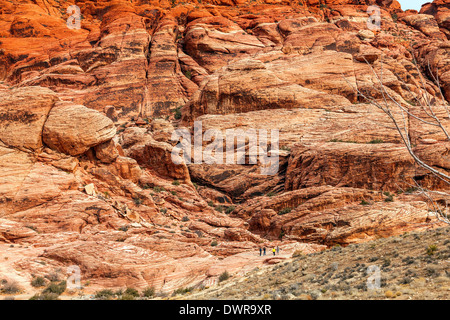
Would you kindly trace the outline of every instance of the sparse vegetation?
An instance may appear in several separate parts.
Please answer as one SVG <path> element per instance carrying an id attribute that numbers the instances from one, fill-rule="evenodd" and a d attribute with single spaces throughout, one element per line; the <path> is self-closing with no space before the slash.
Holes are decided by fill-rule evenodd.
<path id="1" fill-rule="evenodd" d="M 173 293 L 173 295 L 183 295 L 192 291 L 194 289 L 191 287 L 184 287 L 186 288 L 182 288 L 176 289 Z"/>
<path id="2" fill-rule="evenodd" d="M 134 202 L 136 206 L 140 206 L 143 202 L 141 198 L 137 197 L 135 197 L 134 199 L 133 197 L 133 202 Z"/>
<path id="3" fill-rule="evenodd" d="M 157 186 L 155 186 L 154 188 L 153 186 L 153 191 L 157 193 L 159 193 L 165 191 L 166 191 L 165 188 Z"/>
<path id="4" fill-rule="evenodd" d="M 228 279 L 226 286 L 220 283 L 225 280 L 219 280 L 219 289 L 214 288 L 206 288 L 200 292 L 191 292 L 194 299 L 254 299 L 258 300 L 271 299 L 306 299 L 310 300 L 319 299 L 349 299 L 353 300 L 366 299 L 426 299 L 435 300 L 442 299 L 446 300 L 448 296 L 447 288 L 450 283 L 450 275 L 445 262 L 449 257 L 450 242 L 447 238 L 450 233 L 450 227 L 388 238 L 383 238 L 364 243 L 333 247 L 329 250 L 311 253 L 303 253 L 299 250 L 292 255 L 292 260 L 284 263 L 278 263 L 262 273 L 258 268 L 246 274 L 244 278 L 240 277 Z M 380 289 L 368 289 L 368 277 L 373 274 L 368 271 L 370 266 L 376 266 L 381 269 Z M 423 247 L 418 246 L 414 236 L 420 236 L 420 242 L 434 240 L 427 251 L 432 251 L 433 255 L 425 254 Z M 185 299 L 191 299 L 189 294 Z"/>
<path id="5" fill-rule="evenodd" d="M 225 281 L 229 279 L 230 278 L 230 274 L 226 271 L 224 271 L 219 277 L 219 282 Z"/>
<path id="6" fill-rule="evenodd" d="M 48 287 L 44 289 L 42 293 L 46 294 L 47 293 L 61 295 L 66 289 L 66 281 L 61 281 L 59 282 L 54 282 L 50 283 Z"/>
<path id="7" fill-rule="evenodd" d="M 232 205 L 232 206 L 227 207 L 225 211 L 226 214 L 229 214 L 233 212 L 236 208 L 236 207 Z"/>
<path id="8" fill-rule="evenodd" d="M 381 139 L 375 139 L 368 142 L 370 144 L 380 144 L 385 142 Z"/>
<path id="9" fill-rule="evenodd" d="M 182 115 L 181 110 L 181 108 L 179 107 L 175 109 L 174 114 L 174 118 L 177 120 L 181 119 Z"/>
<path id="10" fill-rule="evenodd" d="M 134 297 L 139 297 L 139 291 L 134 288 L 127 288 L 124 293 L 123 295 L 128 295 Z"/>
<path id="11" fill-rule="evenodd" d="M 190 80 L 191 80 L 192 76 L 191 71 L 189 70 L 185 70 L 187 71 L 183 74 Z"/>
<path id="12" fill-rule="evenodd" d="M 431 245 L 429 245 L 426 251 L 427 255 L 431 256 L 435 254 L 438 249 L 437 245 L 433 244 Z"/>
<path id="13" fill-rule="evenodd" d="M 153 287 L 149 287 L 145 289 L 142 293 L 143 296 L 149 298 L 153 297 L 155 294 L 155 289 Z"/>
<path id="14" fill-rule="evenodd" d="M 1 285 L 0 293 L 7 294 L 15 294 L 19 293 L 22 289 L 21 288 L 17 282 L 13 280 L 3 280 L 1 281 L 2 287 Z"/>
<path id="15" fill-rule="evenodd" d="M 104 289 L 104 290 L 99 291 L 95 293 L 94 297 L 96 298 L 94 299 L 104 300 L 108 300 L 112 299 L 115 295 L 116 294 L 112 291 L 108 289 Z"/>
<path id="16" fill-rule="evenodd" d="M 32 279 L 31 284 L 33 287 L 37 287 L 36 288 L 45 286 L 46 282 L 44 278 L 42 277 L 36 277 Z"/>
<path id="17" fill-rule="evenodd" d="M 292 210 L 292 208 L 283 208 L 285 209 L 281 209 L 278 213 L 278 215 L 283 215 L 291 212 Z"/>

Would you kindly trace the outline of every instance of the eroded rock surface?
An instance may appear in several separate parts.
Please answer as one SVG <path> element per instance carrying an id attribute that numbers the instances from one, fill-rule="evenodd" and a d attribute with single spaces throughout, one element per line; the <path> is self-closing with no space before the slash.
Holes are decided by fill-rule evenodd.
<path id="1" fill-rule="evenodd" d="M 449 186 L 415 165 L 391 121 L 380 109 L 368 104 L 356 94 L 357 89 L 382 101 L 386 92 L 397 100 L 409 115 L 404 119 L 416 153 L 436 170 L 449 174 L 448 139 L 435 126 L 418 121 L 413 115 L 424 115 L 416 103 L 428 95 L 439 95 L 439 88 L 432 79 L 438 77 L 445 101 L 450 98 L 449 0 L 436 0 L 423 6 L 422 11 L 402 11 L 397 1 L 302 1 L 302 5 L 280 1 L 212 1 L 171 3 L 166 1 L 75 1 L 82 11 L 82 29 L 68 29 L 65 1 L 0 1 L 0 253 L 13 258 L 0 261 L 2 276 L 18 281 L 29 295 L 37 291 L 29 285 L 33 276 L 44 276 L 78 264 L 84 279 L 92 284 L 83 291 L 91 293 L 104 288 L 153 287 L 159 292 L 169 293 L 183 287 L 213 286 L 225 270 L 235 275 L 289 259 L 294 252 L 312 253 L 337 244 L 344 245 L 440 226 L 425 199 L 415 188 L 415 183 L 446 192 Z M 266 150 L 278 155 L 278 167 L 274 175 L 261 175 L 261 154 L 250 149 L 248 135 L 243 146 L 230 148 L 234 152 L 244 152 L 244 164 L 173 163 L 172 152 L 178 141 L 171 138 L 178 128 L 197 135 L 213 130 L 225 136 L 228 129 L 278 131 L 280 151 L 272 150 L 272 140 Z M 373 31 L 367 28 L 367 5 L 381 6 L 381 30 Z M 278 246 L 283 254 L 275 257 L 259 257 L 259 246 Z M 441 98 L 433 100 L 445 128 L 450 124 Z M 190 151 L 206 150 L 209 144 L 205 140 Z M 212 139 L 218 149 L 228 146 L 216 136 Z M 194 122 L 202 122 L 202 131 L 195 131 Z M 441 194 L 440 205 L 448 200 Z M 393 116 L 403 121 L 401 113 Z"/>

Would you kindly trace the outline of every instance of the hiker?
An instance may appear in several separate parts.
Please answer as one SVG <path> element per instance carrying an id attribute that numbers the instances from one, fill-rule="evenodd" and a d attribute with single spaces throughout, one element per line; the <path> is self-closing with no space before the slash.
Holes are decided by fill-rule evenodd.
<path id="1" fill-rule="evenodd" d="M 259 248 L 260 256 L 262 255 L 262 248 L 261 247 Z"/>
<path id="2" fill-rule="evenodd" d="M 276 251 L 277 251 L 277 255 L 279 255 L 279 250 L 280 252 L 279 246 L 277 246 Z"/>
<path id="3" fill-rule="evenodd" d="M 276 250 L 274 247 L 272 250 L 274 257 L 276 254 Z"/>
<path id="4" fill-rule="evenodd" d="M 264 247 L 263 250 L 263 254 L 265 257 L 266 253 L 266 247 Z"/>

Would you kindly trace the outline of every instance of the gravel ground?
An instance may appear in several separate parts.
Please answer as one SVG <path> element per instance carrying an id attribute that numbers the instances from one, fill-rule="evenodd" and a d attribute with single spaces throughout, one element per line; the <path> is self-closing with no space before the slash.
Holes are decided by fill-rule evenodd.
<path id="1" fill-rule="evenodd" d="M 401 236 L 391 237 L 345 247 L 336 247 L 317 253 L 306 255 L 293 255 L 292 260 L 273 266 L 254 270 L 239 278 L 233 277 L 220 283 L 217 287 L 193 291 L 176 299 L 304 299 L 308 300 L 327 299 L 448 299 L 450 295 L 450 226 L 424 232 L 407 233 Z"/>

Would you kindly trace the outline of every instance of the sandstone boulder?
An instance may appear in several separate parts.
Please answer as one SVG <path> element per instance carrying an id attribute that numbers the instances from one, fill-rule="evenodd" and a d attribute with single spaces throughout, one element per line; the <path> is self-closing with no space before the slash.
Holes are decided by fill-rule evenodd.
<path id="1" fill-rule="evenodd" d="M 37 87 L 27 87 L 0 91 L 0 141 L 12 147 L 36 151 L 42 147 L 42 129 L 49 113 L 56 101 L 58 100 L 55 93 L 49 89 Z"/>
<path id="2" fill-rule="evenodd" d="M 112 121 L 103 114 L 80 105 L 75 105 L 67 103 L 59 103 L 52 109 L 44 126 L 43 137 L 44 143 L 51 148 L 73 156 L 79 155 L 85 152 L 90 148 L 112 139 L 116 133 L 116 129 Z"/>

